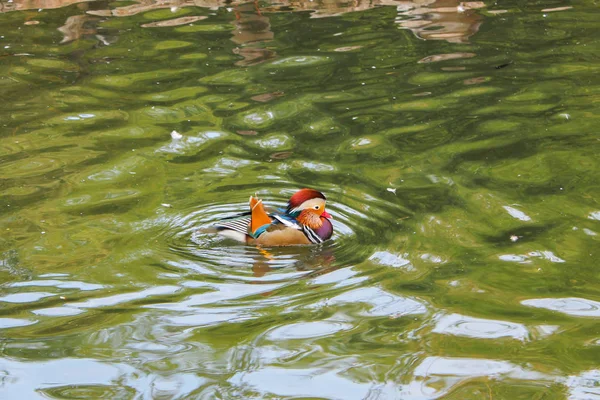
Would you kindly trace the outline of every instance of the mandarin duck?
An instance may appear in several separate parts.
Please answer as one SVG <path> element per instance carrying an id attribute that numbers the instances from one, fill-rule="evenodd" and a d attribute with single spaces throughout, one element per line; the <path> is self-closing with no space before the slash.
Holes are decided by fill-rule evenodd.
<path id="1" fill-rule="evenodd" d="M 222 220 L 213 226 L 219 234 L 245 243 L 267 246 L 283 246 L 296 245 L 319 244 L 332 237 L 333 227 L 330 221 L 331 215 L 325 211 L 326 198 L 321 192 L 311 189 L 300 189 L 289 200 L 286 208 L 270 214 L 266 212 L 262 200 L 252 196 L 249 201 L 250 212 Z"/>

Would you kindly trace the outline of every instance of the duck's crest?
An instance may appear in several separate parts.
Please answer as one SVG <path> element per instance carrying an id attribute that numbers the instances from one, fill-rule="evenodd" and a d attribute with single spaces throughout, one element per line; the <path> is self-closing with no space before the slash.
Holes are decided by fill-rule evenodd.
<path id="1" fill-rule="evenodd" d="M 297 212 L 296 208 L 306 201 L 316 198 L 320 198 L 326 201 L 326 197 L 320 192 L 316 190 L 312 189 L 304 188 L 296 192 L 289 200 L 287 209 L 288 213 Z"/>

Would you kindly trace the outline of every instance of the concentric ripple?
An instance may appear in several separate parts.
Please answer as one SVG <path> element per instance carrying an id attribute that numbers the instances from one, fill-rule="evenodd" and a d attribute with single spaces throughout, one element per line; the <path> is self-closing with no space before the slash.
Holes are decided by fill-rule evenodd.
<path id="1" fill-rule="evenodd" d="M 330 240 L 318 246 L 297 246 L 266 248 L 241 244 L 213 233 L 209 228 L 221 219 L 234 216 L 248 209 L 246 201 L 226 204 L 218 203 L 209 203 L 185 213 L 175 213 L 168 215 L 171 209 L 166 207 L 163 216 L 151 223 L 161 226 L 160 239 L 167 243 L 168 251 L 181 256 L 179 261 L 169 261 L 172 266 L 210 275 L 246 275 L 249 266 L 255 277 L 278 271 L 278 279 L 282 279 L 283 275 L 297 276 L 296 271 L 318 271 L 342 265 L 346 266 L 365 261 L 370 253 L 367 246 L 357 246 L 358 241 L 368 243 L 373 239 L 376 233 L 361 225 L 361 220 L 367 218 L 362 212 L 336 201 L 330 201 L 327 208 L 333 218 L 334 234 Z M 285 189 L 280 197 L 270 196 L 270 193 L 262 196 L 266 205 L 272 209 L 285 207 L 285 198 L 294 191 Z"/>

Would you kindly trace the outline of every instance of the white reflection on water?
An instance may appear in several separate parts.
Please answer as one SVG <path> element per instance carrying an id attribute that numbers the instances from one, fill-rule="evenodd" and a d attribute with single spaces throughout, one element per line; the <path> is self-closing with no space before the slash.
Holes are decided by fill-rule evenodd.
<path id="1" fill-rule="evenodd" d="M 200 307 L 194 308 L 194 312 L 183 314 L 175 314 L 172 316 L 164 317 L 163 320 L 167 323 L 172 325 L 194 327 L 201 327 L 223 323 L 237 323 L 254 317 L 249 312 L 245 312 L 241 307 L 227 307 L 211 308 Z"/>
<path id="2" fill-rule="evenodd" d="M 528 260 L 528 257 L 521 255 L 507 254 L 505 255 L 501 255 L 500 254 L 499 259 L 503 261 L 513 262 L 524 263 L 528 263 L 532 262 Z"/>
<path id="3" fill-rule="evenodd" d="M 159 296 L 172 294 L 180 290 L 180 286 L 158 286 L 137 292 L 128 293 L 105 297 L 91 299 L 76 303 L 70 303 L 68 306 L 82 308 L 94 308 L 112 306 L 133 301 L 144 299 L 151 296 Z"/>
<path id="4" fill-rule="evenodd" d="M 551 335 L 555 333 L 560 329 L 560 325 L 538 325 L 533 328 L 533 336 L 537 338 L 543 338 Z"/>
<path id="5" fill-rule="evenodd" d="M 504 209 L 514 218 L 518 219 L 522 221 L 531 221 L 531 218 L 528 216 L 523 212 L 513 207 L 507 206 L 503 206 Z"/>
<path id="6" fill-rule="evenodd" d="M 348 281 L 354 281 L 351 283 L 356 283 L 355 280 L 358 279 L 357 283 L 368 278 L 364 277 L 354 277 L 359 273 L 350 267 L 346 267 L 335 270 L 327 274 L 322 275 L 318 276 L 311 280 L 311 284 L 318 285 L 330 284 L 337 283 L 336 287 L 346 286 Z"/>
<path id="7" fill-rule="evenodd" d="M 356 382 L 331 370 L 314 368 L 310 369 L 291 369 L 272 367 L 268 367 L 256 371 L 236 373 L 228 382 L 235 386 L 249 387 L 262 393 L 270 393 L 280 396 L 309 397 L 346 400 L 363 399 L 368 395 L 371 384 Z"/>
<path id="8" fill-rule="evenodd" d="M 312 322 L 302 322 L 290 324 L 278 327 L 269 332 L 267 336 L 270 340 L 279 340 L 302 339 L 314 338 L 332 335 L 338 332 L 351 329 L 353 325 L 347 323 L 332 321 L 316 321 Z"/>
<path id="9" fill-rule="evenodd" d="M 203 146 L 207 143 L 216 141 L 225 137 L 228 133 L 217 131 L 208 131 L 202 132 L 195 136 L 189 135 L 185 136 L 178 134 L 182 137 L 175 139 L 171 133 L 172 141 L 159 148 L 156 152 L 168 153 L 185 155 L 194 154 Z"/>
<path id="10" fill-rule="evenodd" d="M 600 399 L 600 370 L 589 370 L 591 371 L 586 371 L 577 376 L 569 376 L 567 379 L 566 384 L 569 388 L 569 395 L 568 400 L 596 400 Z"/>
<path id="11" fill-rule="evenodd" d="M 522 300 L 521 304 L 527 306 L 546 309 L 559 312 L 573 316 L 592 317 L 600 317 L 600 302 L 590 300 L 583 298 L 549 298 Z"/>
<path id="12" fill-rule="evenodd" d="M 152 382 L 152 394 L 151 398 L 155 399 L 160 398 L 191 398 L 187 397 L 209 380 L 205 378 L 200 377 L 193 373 L 179 373 L 175 375 L 157 376 Z"/>
<path id="13" fill-rule="evenodd" d="M 171 315 L 166 315 L 163 319 L 166 323 L 181 326 L 190 326 L 197 327 L 211 325 L 219 323 L 236 323 L 256 316 L 252 312 L 258 308 L 264 308 L 266 303 L 250 301 L 246 304 L 242 299 L 249 296 L 261 295 L 286 285 L 286 283 L 253 285 L 233 283 L 207 283 L 187 281 L 184 286 L 207 290 L 203 293 L 194 294 L 181 301 L 147 305 L 143 308 L 160 309 L 176 312 Z M 235 304 L 227 306 L 232 300 L 236 300 Z"/>
<path id="14" fill-rule="evenodd" d="M 403 394 L 406 393 L 406 399 L 427 399 L 438 398 L 444 395 L 454 387 L 469 379 L 484 376 L 498 379 L 503 378 L 509 378 L 523 380 L 551 380 L 551 377 L 534 371 L 526 370 L 509 362 L 483 359 L 467 358 L 435 357 L 427 357 L 421 364 L 417 366 L 414 372 L 416 379 L 403 389 Z"/>
<path id="15" fill-rule="evenodd" d="M 14 318 L 0 318 L 0 329 L 4 329 L 9 328 L 26 326 L 34 324 L 38 321 L 34 320 L 30 320 Z"/>
<path id="16" fill-rule="evenodd" d="M 594 211 L 596 212 L 591 212 L 588 217 L 589 219 L 596 220 L 600 220 L 600 211 Z"/>
<path id="17" fill-rule="evenodd" d="M 251 372 L 237 372 L 228 382 L 234 386 L 248 390 L 257 391 L 264 395 L 299 397 L 311 397 L 333 399 L 388 399 L 421 400 L 436 399 L 444 396 L 460 385 L 474 378 L 487 377 L 494 379 L 510 379 L 530 381 L 562 382 L 565 378 L 559 378 L 526 369 L 505 361 L 469 358 L 427 357 L 414 369 L 411 381 L 404 384 L 390 380 L 383 382 L 364 381 L 359 378 L 351 376 L 354 367 L 360 368 L 366 366 L 358 364 L 351 359 L 339 359 L 335 371 L 330 368 L 316 369 L 318 368 L 295 369 L 267 366 Z M 582 386 L 580 381 L 572 379 L 573 385 Z"/>
<path id="18" fill-rule="evenodd" d="M 239 169 L 245 166 L 252 164 L 253 162 L 247 160 L 232 158 L 222 157 L 215 163 L 213 167 L 204 169 L 203 171 L 208 173 L 212 173 L 221 176 L 225 176 L 234 173 Z"/>
<path id="19" fill-rule="evenodd" d="M 35 280 L 31 281 L 14 282 L 8 286 L 12 287 L 54 287 L 62 289 L 78 289 L 82 291 L 87 291 L 96 290 L 104 288 L 104 286 L 99 284 L 94 284 L 77 281 L 44 280 Z"/>
<path id="20" fill-rule="evenodd" d="M 521 324 L 506 321 L 483 319 L 475 318 L 458 314 L 451 314 L 440 317 L 432 331 L 436 333 L 446 334 L 484 339 L 493 339 L 505 337 L 510 337 L 524 341 L 528 338 L 529 333 L 526 327 Z"/>
<path id="21" fill-rule="evenodd" d="M 186 311 L 197 310 L 197 306 L 201 305 L 216 304 L 223 305 L 227 301 L 260 294 L 274 290 L 286 285 L 286 283 L 249 285 L 244 283 L 240 284 L 236 283 L 207 283 L 199 282 L 193 287 L 197 289 L 206 289 L 205 293 L 194 294 L 181 301 L 174 303 L 171 302 L 167 303 L 148 305 L 147 308 L 165 309 L 181 311 Z"/>
<path id="22" fill-rule="evenodd" d="M 565 261 L 550 251 L 533 251 L 527 254 L 532 257 L 538 257 L 547 260 L 551 262 L 560 263 L 564 263 Z"/>
<path id="23" fill-rule="evenodd" d="M 90 359 L 63 358 L 65 359 L 36 362 L 21 362 L 8 359 L 0 359 L 0 382 L 10 382 L 10 385 L 1 385 L 1 399 L 8 399 L 85 398 L 90 398 L 90 392 L 103 398 L 123 398 L 117 394 L 136 393 L 138 395 L 124 398 L 183 398 L 206 383 L 206 379 L 191 373 L 179 373 L 175 375 L 160 376 L 160 372 L 148 375 L 127 364 L 102 362 Z M 80 389 L 82 396 L 74 396 Z M 64 396 L 60 395 L 62 391 Z"/>
<path id="24" fill-rule="evenodd" d="M 530 258 L 539 258 L 555 263 L 563 263 L 567 261 L 557 256 L 551 251 L 532 251 L 524 255 L 520 255 L 510 254 L 500 255 L 499 259 L 503 261 L 523 263 L 531 263 Z"/>
<path id="25" fill-rule="evenodd" d="M 36 310 L 32 310 L 32 313 L 42 316 L 50 316 L 55 317 L 72 316 L 77 315 L 83 313 L 84 311 L 78 308 L 66 306 L 62 307 L 54 307 Z"/>
<path id="26" fill-rule="evenodd" d="M 359 313 L 359 315 L 366 316 L 384 316 L 397 317 L 407 315 L 423 314 L 427 311 L 426 306 L 415 300 L 395 295 L 375 287 L 362 287 L 346 292 L 327 300 L 321 300 L 311 305 L 310 308 L 319 308 L 333 306 L 339 306 L 345 304 L 352 304 L 365 303 L 371 306 L 368 310 Z"/>
<path id="27" fill-rule="evenodd" d="M 484 359 L 466 358 L 438 357 L 427 357 L 414 371 L 414 376 L 424 378 L 437 376 L 450 377 L 472 377 L 502 375 L 518 372 L 522 378 L 528 375 L 526 371 L 508 362 Z"/>
<path id="28" fill-rule="evenodd" d="M 39 300 L 44 298 L 53 296 L 53 293 L 41 292 L 27 292 L 23 293 L 15 293 L 0 297 L 0 302 L 15 303 L 28 303 L 35 302 Z"/>
<path id="29" fill-rule="evenodd" d="M 398 255 L 391 253 L 387 251 L 376 251 L 369 259 L 381 265 L 388 266 L 396 268 L 403 268 L 411 272 L 414 268 L 411 264 L 409 260 L 403 257 L 407 257 L 407 254 L 402 255 Z"/>
<path id="30" fill-rule="evenodd" d="M 4 371 L 6 375 L 2 380 L 11 384 L 2 386 L 2 399 L 27 399 L 48 398 L 39 394 L 36 390 L 64 386 L 93 385 L 104 386 L 123 378 L 123 376 L 131 375 L 134 371 L 133 367 L 123 364 L 109 364 L 89 359 L 74 359 L 64 358 L 64 359 L 41 362 L 22 362 L 6 359 L 0 359 L 0 371 Z"/>

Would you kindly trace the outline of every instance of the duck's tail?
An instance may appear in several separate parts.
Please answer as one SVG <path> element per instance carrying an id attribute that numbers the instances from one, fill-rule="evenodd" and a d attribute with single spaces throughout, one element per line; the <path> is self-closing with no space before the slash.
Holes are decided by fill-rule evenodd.
<path id="1" fill-rule="evenodd" d="M 251 236 L 255 238 L 265 231 L 269 225 L 273 222 L 265 210 L 262 200 L 251 196 L 249 201 L 251 212 L 250 232 Z"/>

